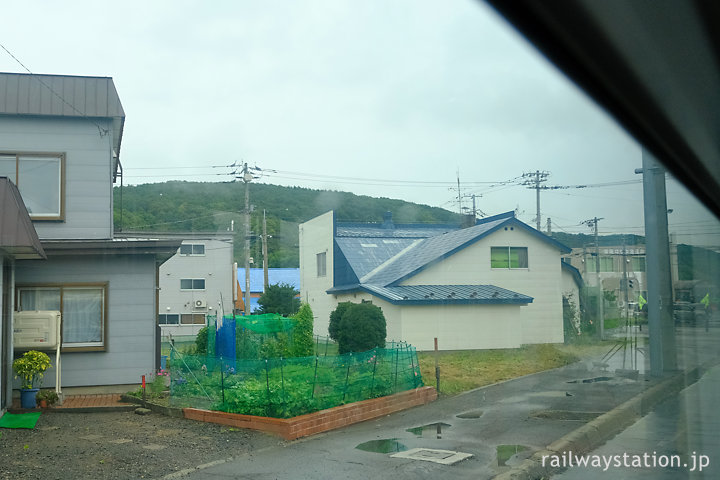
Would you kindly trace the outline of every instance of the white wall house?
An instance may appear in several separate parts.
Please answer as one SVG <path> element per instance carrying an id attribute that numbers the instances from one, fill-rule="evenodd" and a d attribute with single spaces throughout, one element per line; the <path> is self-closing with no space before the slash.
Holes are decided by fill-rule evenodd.
<path id="1" fill-rule="evenodd" d="M 3 295 L 0 301 L 3 325 L 2 408 L 6 408 L 13 382 L 10 366 L 14 352 L 10 328 L 16 310 L 56 310 L 62 313 L 62 387 L 137 384 L 142 375 L 154 371 L 159 361 L 157 325 L 157 272 L 159 265 L 173 254 L 180 244 L 175 240 L 116 238 L 113 233 L 113 184 L 121 171 L 119 158 L 125 114 L 111 78 L 0 73 L 0 175 L 17 187 L 24 208 L 45 253 L 32 259 L 7 247 L 7 239 L 0 237 L 0 254 L 3 258 Z M 45 374 L 44 386 L 54 386 L 54 371 Z M 3 196 L 0 212 L 11 203 Z"/>
<path id="2" fill-rule="evenodd" d="M 313 309 L 317 334 L 326 335 L 330 312 L 342 301 L 371 301 L 382 308 L 388 324 L 388 340 L 405 340 L 422 350 L 432 349 L 435 336 L 441 349 L 509 348 L 532 343 L 558 343 L 563 341 L 562 305 L 563 283 L 562 254 L 569 253 L 570 249 L 515 218 L 512 212 L 481 220 L 474 226 L 462 229 L 455 226 L 395 225 L 387 215 L 384 224 L 343 224 L 335 221 L 333 211 L 300 225 L 300 258 L 302 297 Z"/>
<path id="3" fill-rule="evenodd" d="M 170 335 L 174 337 L 195 336 L 201 328 L 207 325 L 207 315 L 232 315 L 235 291 L 233 272 L 233 235 L 229 233 L 196 233 L 157 234 L 163 238 L 172 238 L 181 239 L 182 243 L 175 254 L 160 267 L 159 283 L 160 287 L 159 300 L 158 321 L 164 338 Z"/>

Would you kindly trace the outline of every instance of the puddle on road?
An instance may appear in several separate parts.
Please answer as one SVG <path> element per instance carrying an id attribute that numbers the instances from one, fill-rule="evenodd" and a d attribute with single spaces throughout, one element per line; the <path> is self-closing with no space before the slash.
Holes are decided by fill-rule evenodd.
<path id="1" fill-rule="evenodd" d="M 565 383 L 592 383 L 606 381 L 612 380 L 612 377 L 603 376 L 601 377 L 597 377 L 586 379 L 569 381 Z"/>
<path id="2" fill-rule="evenodd" d="M 375 453 L 381 453 L 385 454 L 389 453 L 402 452 L 407 450 L 406 446 L 398 441 L 395 437 L 391 439 L 384 439 L 368 441 L 358 445 L 354 448 Z"/>
<path id="3" fill-rule="evenodd" d="M 446 423 L 439 422 L 412 428 L 405 430 L 418 436 L 428 436 L 437 435 L 439 439 L 443 430 L 452 426 Z"/>
<path id="4" fill-rule="evenodd" d="M 529 447 L 521 445 L 498 445 L 496 449 L 497 455 L 498 466 L 506 466 L 506 462 L 514 455 L 521 452 L 528 450 Z"/>

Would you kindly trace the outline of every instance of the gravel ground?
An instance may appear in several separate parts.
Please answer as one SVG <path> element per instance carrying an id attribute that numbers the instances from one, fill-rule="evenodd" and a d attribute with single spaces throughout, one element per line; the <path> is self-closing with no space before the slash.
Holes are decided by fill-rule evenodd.
<path id="1" fill-rule="evenodd" d="M 156 413 L 142 416 L 131 412 L 74 413 L 43 412 L 35 429 L 0 429 L 0 479 L 118 479 L 160 478 L 175 472 L 211 462 L 236 456 L 269 446 L 282 444 L 282 439 L 259 432 L 171 417 Z"/>

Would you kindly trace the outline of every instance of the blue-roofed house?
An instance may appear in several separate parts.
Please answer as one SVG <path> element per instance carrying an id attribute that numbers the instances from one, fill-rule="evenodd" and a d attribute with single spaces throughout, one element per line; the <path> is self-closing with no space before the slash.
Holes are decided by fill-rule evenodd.
<path id="1" fill-rule="evenodd" d="M 301 298 L 310 304 L 315 315 L 315 333 L 325 335 L 331 311 L 342 301 L 371 301 L 382 308 L 387 321 L 388 339 L 408 341 L 421 350 L 431 350 L 436 336 L 441 349 L 511 348 L 530 343 L 559 343 L 563 341 L 562 298 L 572 272 L 562 268 L 561 256 L 570 252 L 569 248 L 520 221 L 510 212 L 479 220 L 475 226 L 465 228 L 455 225 L 396 225 L 389 214 L 379 224 L 355 224 L 336 222 L 334 212 L 329 212 L 300 225 Z"/>

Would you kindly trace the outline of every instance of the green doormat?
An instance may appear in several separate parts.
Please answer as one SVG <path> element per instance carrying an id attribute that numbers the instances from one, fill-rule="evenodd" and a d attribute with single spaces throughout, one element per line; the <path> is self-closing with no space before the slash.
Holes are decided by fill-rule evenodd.
<path id="1" fill-rule="evenodd" d="M 38 421 L 41 412 L 31 412 L 29 413 L 17 414 L 5 413 L 0 419 L 0 428 L 22 428 L 33 429 Z"/>

